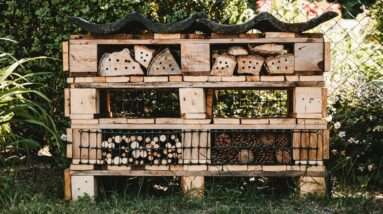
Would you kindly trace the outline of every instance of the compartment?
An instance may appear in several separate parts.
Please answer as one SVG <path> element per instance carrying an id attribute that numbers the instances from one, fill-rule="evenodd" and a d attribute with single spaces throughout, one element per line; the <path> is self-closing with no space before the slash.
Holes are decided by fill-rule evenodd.
<path id="1" fill-rule="evenodd" d="M 233 118 L 259 118 L 282 117 L 289 117 L 291 97 L 289 94 L 290 89 L 227 89 L 223 90 L 214 90 L 213 109 L 213 116 L 217 118 L 224 118 L 228 117 Z"/>
<path id="2" fill-rule="evenodd" d="M 180 106 L 178 89 L 109 89 L 101 90 L 100 94 L 101 98 L 101 117 L 125 117 L 129 118 L 168 117 L 180 117 Z"/>
<path id="3" fill-rule="evenodd" d="M 99 75 L 104 76 L 142 75 L 174 75 L 181 74 L 180 63 L 180 45 L 142 45 L 139 44 L 135 45 L 98 45 L 98 67 Z"/>

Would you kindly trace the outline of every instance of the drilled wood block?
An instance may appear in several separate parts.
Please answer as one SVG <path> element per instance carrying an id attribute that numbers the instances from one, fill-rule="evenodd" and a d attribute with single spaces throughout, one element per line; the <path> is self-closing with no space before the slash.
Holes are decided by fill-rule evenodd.
<path id="1" fill-rule="evenodd" d="M 142 45 L 135 45 L 134 48 L 134 52 L 135 60 L 143 66 L 143 67 L 148 68 L 149 65 L 153 57 L 155 50 Z"/>
<path id="2" fill-rule="evenodd" d="M 148 75 L 177 75 L 181 74 L 181 71 L 179 66 L 174 57 L 168 48 L 165 48 L 160 52 L 156 55 L 155 55 L 150 64 L 148 68 Z"/>
<path id="3" fill-rule="evenodd" d="M 139 63 L 136 62 L 131 56 L 129 49 L 126 48 L 122 50 L 117 52 L 110 53 L 106 53 L 101 57 L 99 65 L 99 71 L 101 76 L 112 76 L 135 75 L 143 75 L 144 73 Z"/>
<path id="4" fill-rule="evenodd" d="M 190 74 L 194 73 L 197 74 L 206 73 L 206 74 L 210 72 L 210 45 L 207 43 L 182 43 L 181 46 L 181 54 L 182 72 Z"/>
<path id="5" fill-rule="evenodd" d="M 323 71 L 324 67 L 324 50 L 323 43 L 295 43 L 295 48 L 294 52 L 295 58 L 295 70 L 298 71 Z"/>
<path id="6" fill-rule="evenodd" d="M 246 74 L 259 75 L 260 72 L 264 62 L 264 58 L 260 56 L 254 55 L 248 55 L 244 56 L 241 56 L 237 57 L 238 68 L 237 72 L 239 73 L 237 74 Z"/>
<path id="7" fill-rule="evenodd" d="M 269 56 L 266 60 L 267 69 L 268 73 L 273 74 L 290 74 L 294 73 L 294 55 L 292 54 L 283 54 L 285 55 L 281 55 L 270 57 Z"/>
<path id="8" fill-rule="evenodd" d="M 223 76 L 228 76 L 233 75 L 236 65 L 236 59 L 234 56 L 226 55 L 228 54 L 224 54 L 216 57 L 215 62 L 213 66 L 210 74 L 212 75 Z"/>
<path id="9" fill-rule="evenodd" d="M 96 73 L 97 71 L 97 45 L 95 44 L 70 44 L 69 61 L 70 66 L 69 69 L 71 73 Z"/>

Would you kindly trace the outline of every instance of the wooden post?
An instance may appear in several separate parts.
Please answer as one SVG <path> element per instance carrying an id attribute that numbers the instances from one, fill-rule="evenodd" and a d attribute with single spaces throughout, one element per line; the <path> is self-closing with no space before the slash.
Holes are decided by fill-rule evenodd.
<path id="1" fill-rule="evenodd" d="M 320 196 L 324 196 L 326 192 L 326 182 L 324 177 L 317 177 L 303 176 L 299 178 L 299 192 L 300 196 L 305 196 L 311 194 L 319 195 Z"/>
<path id="2" fill-rule="evenodd" d="M 182 177 L 181 178 L 181 188 L 184 194 L 189 197 L 196 198 L 202 198 L 204 194 L 204 189 L 205 181 L 204 176 L 184 176 Z"/>
<path id="3" fill-rule="evenodd" d="M 64 200 L 71 200 L 72 198 L 71 184 L 71 180 L 70 169 L 65 169 L 64 172 Z"/>

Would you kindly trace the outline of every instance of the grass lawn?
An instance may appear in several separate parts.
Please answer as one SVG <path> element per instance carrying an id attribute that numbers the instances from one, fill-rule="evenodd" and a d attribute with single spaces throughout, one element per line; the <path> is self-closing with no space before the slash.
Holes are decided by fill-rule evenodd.
<path id="1" fill-rule="evenodd" d="M 294 189 L 289 188 L 291 181 L 274 180 L 271 186 L 269 181 L 261 179 L 250 180 L 246 178 L 226 179 L 208 179 L 207 184 L 207 190 L 206 197 L 202 200 L 194 200 L 182 197 L 176 182 L 170 182 L 174 185 L 169 185 L 170 178 L 150 179 L 128 178 L 102 179 L 99 197 L 94 201 L 84 198 L 76 202 L 67 202 L 62 200 L 62 170 L 56 169 L 35 169 L 14 173 L 12 177 L 2 175 L 0 182 L 0 213 L 105 213 L 359 213 L 383 213 L 383 203 L 366 197 L 348 197 L 327 199 L 311 197 L 300 199 L 293 194 Z M 153 189 L 154 184 L 168 187 L 167 191 Z"/>

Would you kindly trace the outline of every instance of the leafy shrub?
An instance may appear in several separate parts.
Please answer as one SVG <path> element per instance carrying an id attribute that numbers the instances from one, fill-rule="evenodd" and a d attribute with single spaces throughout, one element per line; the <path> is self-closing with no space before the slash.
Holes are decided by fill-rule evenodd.
<path id="1" fill-rule="evenodd" d="M 50 139 L 48 142 L 55 142 L 54 146 L 59 147 L 60 143 L 55 124 L 53 120 L 45 109 L 39 102 L 50 103 L 50 100 L 42 93 L 34 88 L 33 78 L 43 75 L 47 75 L 47 73 L 32 73 L 21 75 L 15 71 L 24 70 L 25 63 L 45 58 L 44 57 L 28 58 L 17 60 L 11 55 L 5 52 L 0 52 L 0 62 L 5 67 L 0 67 L 0 131 L 1 135 L 0 142 L 0 166 L 3 161 L 10 159 L 5 157 L 9 154 L 17 153 L 19 151 L 24 151 L 38 148 L 40 144 L 34 135 L 28 132 L 29 129 L 38 134 L 40 127 L 44 132 L 42 134 L 45 138 Z M 0 41 L 13 41 L 6 39 L 0 39 Z"/>

